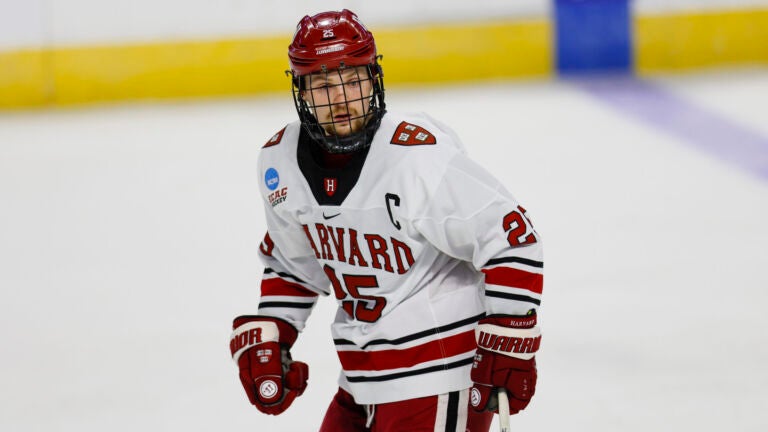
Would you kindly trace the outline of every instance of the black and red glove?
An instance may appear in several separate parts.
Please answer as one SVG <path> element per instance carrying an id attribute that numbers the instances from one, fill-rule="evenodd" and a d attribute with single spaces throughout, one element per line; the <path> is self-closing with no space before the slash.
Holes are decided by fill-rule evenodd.
<path id="1" fill-rule="evenodd" d="M 478 345 L 471 374 L 471 378 L 474 384 L 471 390 L 471 404 L 475 410 L 498 412 L 497 390 L 501 388 L 506 389 L 509 399 L 510 414 L 514 414 L 524 409 L 529 403 L 534 394 L 537 380 L 537 371 L 534 357 L 539 347 L 541 338 L 540 331 L 536 324 L 536 315 L 522 317 L 506 316 L 489 317 L 481 320 L 476 332 Z"/>
<path id="2" fill-rule="evenodd" d="M 297 330 L 286 322 L 275 318 L 255 316 L 243 316 L 235 319 L 233 325 L 234 330 L 230 342 L 230 348 L 233 358 L 239 369 L 239 378 L 251 403 L 261 411 L 267 414 L 277 415 L 285 411 L 292 403 L 295 398 L 303 393 L 307 385 L 308 375 L 308 367 L 305 363 L 292 360 L 289 351 L 298 336 Z"/>

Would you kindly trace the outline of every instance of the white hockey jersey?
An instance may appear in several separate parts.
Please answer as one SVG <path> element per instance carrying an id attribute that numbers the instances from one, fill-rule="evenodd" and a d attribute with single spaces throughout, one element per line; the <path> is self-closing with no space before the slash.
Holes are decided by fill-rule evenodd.
<path id="1" fill-rule="evenodd" d="M 406 115 L 386 113 L 367 153 L 356 156 L 343 170 L 326 170 L 315 162 L 305 139 L 300 139 L 301 123 L 291 123 L 269 140 L 260 153 L 259 166 L 268 232 L 260 248 L 265 267 L 258 314 L 284 319 L 301 331 L 319 295 L 334 295 L 339 307 L 331 330 L 342 368 L 339 384 L 361 404 L 379 404 L 470 388 L 470 371 L 476 346 L 474 329 L 484 315 L 524 315 L 535 313 L 543 290 L 542 242 L 517 202 L 494 177 L 466 157 L 459 140 L 451 130 L 424 114 Z"/>

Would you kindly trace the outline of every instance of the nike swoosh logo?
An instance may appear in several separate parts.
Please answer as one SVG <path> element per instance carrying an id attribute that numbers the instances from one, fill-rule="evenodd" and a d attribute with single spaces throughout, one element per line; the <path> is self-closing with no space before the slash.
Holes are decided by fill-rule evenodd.
<path id="1" fill-rule="evenodd" d="M 331 219 L 340 215 L 342 213 L 333 214 L 335 215 L 326 216 L 324 212 L 323 214 L 323 218 L 326 220 L 327 220 Z"/>

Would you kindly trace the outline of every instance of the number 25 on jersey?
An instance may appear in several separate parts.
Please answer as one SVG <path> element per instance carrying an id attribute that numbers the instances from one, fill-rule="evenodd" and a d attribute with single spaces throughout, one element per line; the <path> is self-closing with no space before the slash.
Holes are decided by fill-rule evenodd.
<path id="1" fill-rule="evenodd" d="M 536 236 L 535 231 L 531 222 L 526 215 L 526 210 L 522 207 L 518 205 L 517 209 L 509 213 L 503 218 L 502 227 L 504 231 L 508 233 L 507 240 L 512 248 L 526 245 L 536 243 Z"/>
<path id="2" fill-rule="evenodd" d="M 350 316 L 360 321 L 367 322 L 375 322 L 381 317 L 382 311 L 387 303 L 385 298 L 379 296 L 363 295 L 358 290 L 362 288 L 378 288 L 379 284 L 375 276 L 371 275 L 342 275 L 343 284 L 336 275 L 335 270 L 327 264 L 323 268 L 333 287 L 335 296 L 341 303 L 342 309 Z"/>

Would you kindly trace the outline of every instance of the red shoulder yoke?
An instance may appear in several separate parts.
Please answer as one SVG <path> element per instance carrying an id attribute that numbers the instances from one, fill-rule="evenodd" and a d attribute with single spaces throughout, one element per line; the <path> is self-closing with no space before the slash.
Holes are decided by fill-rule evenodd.
<path id="1" fill-rule="evenodd" d="M 286 126 L 270 138 L 267 142 L 263 147 L 264 148 L 274 146 L 280 143 L 282 139 L 287 126 Z"/>

